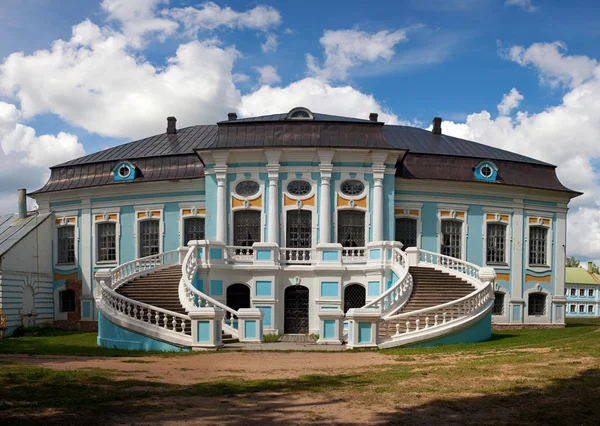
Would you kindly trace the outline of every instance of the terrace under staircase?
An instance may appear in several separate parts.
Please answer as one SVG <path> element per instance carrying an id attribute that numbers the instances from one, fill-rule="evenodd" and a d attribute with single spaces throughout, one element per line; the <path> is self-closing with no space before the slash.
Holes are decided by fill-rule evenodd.
<path id="1" fill-rule="evenodd" d="M 384 294 L 366 304 L 365 308 L 378 309 L 380 317 L 377 344 L 380 348 L 409 345 L 449 335 L 474 324 L 491 310 L 493 302 L 493 284 L 495 277 L 493 270 L 482 271 L 478 266 L 436 253 L 414 249 L 409 255 L 395 246 L 385 265 L 396 275 L 397 280 Z M 120 327 L 180 347 L 192 347 L 190 311 L 200 307 L 217 307 L 226 312 L 226 318 L 222 323 L 223 344 L 237 342 L 238 333 L 236 328 L 237 312 L 193 287 L 193 279 L 199 267 L 198 247 L 192 246 L 128 262 L 102 275 L 97 274 L 96 302 L 99 310 L 105 317 Z"/>

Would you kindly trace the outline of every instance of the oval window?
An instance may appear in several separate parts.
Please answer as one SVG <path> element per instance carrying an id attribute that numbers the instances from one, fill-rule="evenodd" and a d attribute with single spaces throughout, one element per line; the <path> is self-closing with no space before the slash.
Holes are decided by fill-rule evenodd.
<path id="1" fill-rule="evenodd" d="M 125 178 L 129 177 L 130 173 L 131 175 L 131 170 L 129 166 L 125 164 L 124 164 L 118 169 L 118 173 L 120 177 Z"/>
<path id="2" fill-rule="evenodd" d="M 492 177 L 493 173 L 493 170 L 491 166 L 489 165 L 484 165 L 480 170 L 481 175 L 485 178 L 489 178 Z"/>
<path id="3" fill-rule="evenodd" d="M 303 196 L 308 194 L 311 192 L 312 188 L 310 183 L 306 181 L 302 180 L 294 180 L 289 182 L 287 186 L 287 190 L 289 194 L 297 196 Z"/>
<path id="4" fill-rule="evenodd" d="M 235 188 L 235 192 L 239 195 L 245 197 L 251 196 L 257 194 L 260 189 L 259 183 L 255 181 L 250 180 L 246 180 L 238 183 Z"/>
<path id="5" fill-rule="evenodd" d="M 349 196 L 354 196 L 362 194 L 364 190 L 364 185 L 361 181 L 357 180 L 346 180 L 341 184 L 340 189 L 343 194 Z"/>

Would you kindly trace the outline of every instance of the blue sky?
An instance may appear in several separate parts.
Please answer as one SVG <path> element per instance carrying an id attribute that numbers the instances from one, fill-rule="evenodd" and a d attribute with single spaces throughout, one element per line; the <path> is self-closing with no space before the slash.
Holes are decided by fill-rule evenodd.
<path id="1" fill-rule="evenodd" d="M 168 115 L 176 115 L 180 126 L 213 122 L 225 118 L 228 110 L 243 115 L 283 112 L 301 104 L 321 112 L 365 117 L 376 111 L 384 121 L 427 127 L 435 115 L 444 117 L 444 132 L 533 156 L 557 165 L 563 183 L 586 194 L 573 202 L 570 217 L 572 253 L 600 260 L 599 149 L 595 136 L 600 130 L 600 25 L 600 6 L 593 1 L 492 0 L 412 0 L 389 2 L 341 1 L 235 1 L 210 3 L 186 0 L 1 0 L 0 5 L 0 161 L 0 212 L 12 209 L 15 166 L 27 171 L 21 185 L 35 189 L 48 177 L 48 166 L 123 142 L 162 132 Z"/>

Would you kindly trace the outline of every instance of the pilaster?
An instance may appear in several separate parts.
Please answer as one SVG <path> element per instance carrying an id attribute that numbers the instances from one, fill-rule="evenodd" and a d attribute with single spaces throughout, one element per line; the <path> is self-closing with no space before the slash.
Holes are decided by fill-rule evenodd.
<path id="1" fill-rule="evenodd" d="M 319 243 L 331 243 L 331 189 L 330 185 L 333 167 L 332 162 L 333 156 L 335 151 L 331 150 L 325 150 L 323 151 L 319 151 L 321 180 L 321 187 L 319 209 L 319 218 L 320 222 L 319 227 Z"/>

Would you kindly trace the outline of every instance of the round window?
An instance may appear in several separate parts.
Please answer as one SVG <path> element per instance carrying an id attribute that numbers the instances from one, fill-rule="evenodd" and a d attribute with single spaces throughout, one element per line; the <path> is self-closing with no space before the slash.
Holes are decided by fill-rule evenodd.
<path id="1" fill-rule="evenodd" d="M 258 193 L 260 189 L 259 183 L 255 181 L 249 180 L 245 180 L 238 183 L 235 188 L 235 192 L 239 195 L 245 197 L 252 196 Z"/>
<path id="2" fill-rule="evenodd" d="M 481 175 L 485 178 L 489 178 L 492 177 L 493 173 L 493 170 L 491 166 L 489 165 L 484 165 L 480 170 Z"/>
<path id="3" fill-rule="evenodd" d="M 361 181 L 355 180 L 346 180 L 341 184 L 340 189 L 343 194 L 349 196 L 353 196 L 360 195 L 364 190 L 364 185 Z"/>
<path id="4" fill-rule="evenodd" d="M 118 173 L 121 178 L 126 178 L 130 176 L 131 172 L 131 170 L 129 166 L 125 164 L 124 164 L 118 169 Z"/>
<path id="5" fill-rule="evenodd" d="M 309 182 L 302 180 L 294 180 L 289 182 L 287 186 L 287 191 L 292 195 L 299 196 L 303 196 L 308 194 L 312 191 L 311 185 Z"/>

